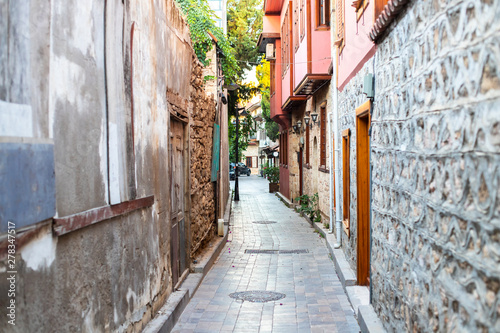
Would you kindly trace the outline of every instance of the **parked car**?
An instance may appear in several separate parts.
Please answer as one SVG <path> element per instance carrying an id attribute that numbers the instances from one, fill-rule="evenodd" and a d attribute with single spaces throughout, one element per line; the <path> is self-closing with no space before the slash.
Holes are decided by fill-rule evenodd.
<path id="1" fill-rule="evenodd" d="M 250 176 L 251 174 L 251 169 L 246 166 L 245 164 L 240 162 L 239 164 L 238 162 L 238 174 L 239 176 L 244 175 Z M 235 175 L 234 172 L 236 169 L 235 163 L 230 163 L 230 171 L 229 176 L 230 174 L 230 180 L 234 180 L 235 179 Z"/>
<path id="2" fill-rule="evenodd" d="M 230 180 L 235 180 L 235 171 L 234 164 L 232 163 L 230 163 L 229 172 L 229 176 Z"/>
<path id="3" fill-rule="evenodd" d="M 241 163 L 238 163 L 239 171 L 239 175 L 245 175 L 250 176 L 251 174 L 251 169 L 243 163 L 239 162 Z"/>

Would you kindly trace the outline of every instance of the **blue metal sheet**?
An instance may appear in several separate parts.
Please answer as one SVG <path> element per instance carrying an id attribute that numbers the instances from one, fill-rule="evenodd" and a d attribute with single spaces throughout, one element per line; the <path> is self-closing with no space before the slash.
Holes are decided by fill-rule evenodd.
<path id="1" fill-rule="evenodd" d="M 219 125 L 214 123 L 213 142 L 212 166 L 211 173 L 211 181 L 213 182 L 217 180 L 218 171 L 219 171 L 220 149 L 220 127 Z"/>
<path id="2" fill-rule="evenodd" d="M 0 143 L 0 232 L 6 232 L 8 221 L 15 223 L 16 228 L 27 226 L 55 216 L 55 187 L 54 148 L 53 144 L 4 143 Z"/>

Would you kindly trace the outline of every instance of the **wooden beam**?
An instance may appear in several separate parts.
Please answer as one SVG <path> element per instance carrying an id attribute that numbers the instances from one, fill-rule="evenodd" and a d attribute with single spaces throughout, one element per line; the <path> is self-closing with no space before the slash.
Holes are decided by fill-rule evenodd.
<path id="1" fill-rule="evenodd" d="M 367 101 L 360 106 L 361 107 L 356 108 L 356 116 L 358 117 L 362 117 L 368 115 L 369 109 L 370 111 L 371 102 L 372 101 L 368 100 Z"/>
<path id="2" fill-rule="evenodd" d="M 114 205 L 101 207 L 89 210 L 62 218 L 55 218 L 53 228 L 55 234 L 60 236 L 96 223 L 123 215 L 142 208 L 152 206 L 154 202 L 154 195 L 121 203 Z"/>

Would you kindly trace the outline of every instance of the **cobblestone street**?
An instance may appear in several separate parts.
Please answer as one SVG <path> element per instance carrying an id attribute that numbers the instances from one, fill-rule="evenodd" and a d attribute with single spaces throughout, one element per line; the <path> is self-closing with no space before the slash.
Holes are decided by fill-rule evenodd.
<path id="1" fill-rule="evenodd" d="M 268 193 L 268 181 L 256 176 L 239 178 L 240 201 L 233 204 L 228 241 L 220 257 L 206 277 L 182 315 L 172 332 L 359 332 L 359 327 L 350 304 L 339 281 L 332 261 L 329 256 L 324 240 L 299 214 L 287 207 L 273 194 Z M 266 294 L 258 293 L 250 294 L 246 300 L 231 298 L 229 294 L 249 291 L 265 291 L 285 294 L 284 298 L 263 302 Z M 275 250 L 265 253 L 255 253 L 257 250 Z M 298 253 L 289 253 L 296 249 Z"/>

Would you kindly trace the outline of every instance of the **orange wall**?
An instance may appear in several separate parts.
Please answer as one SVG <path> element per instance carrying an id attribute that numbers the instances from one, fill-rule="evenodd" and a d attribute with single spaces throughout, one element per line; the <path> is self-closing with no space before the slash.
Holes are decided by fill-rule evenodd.
<path id="1" fill-rule="evenodd" d="M 275 15 L 271 16 L 266 14 L 263 18 L 263 33 L 280 33 L 280 17 L 279 15 Z"/>
<path id="2" fill-rule="evenodd" d="M 281 52 L 281 40 L 277 39 L 275 43 L 276 50 L 275 75 L 275 88 L 274 93 L 271 97 L 270 104 L 270 112 L 271 118 L 279 114 L 283 113 L 281 109 L 282 102 L 281 101 L 282 92 L 281 69 L 281 62 L 280 58 Z"/>

